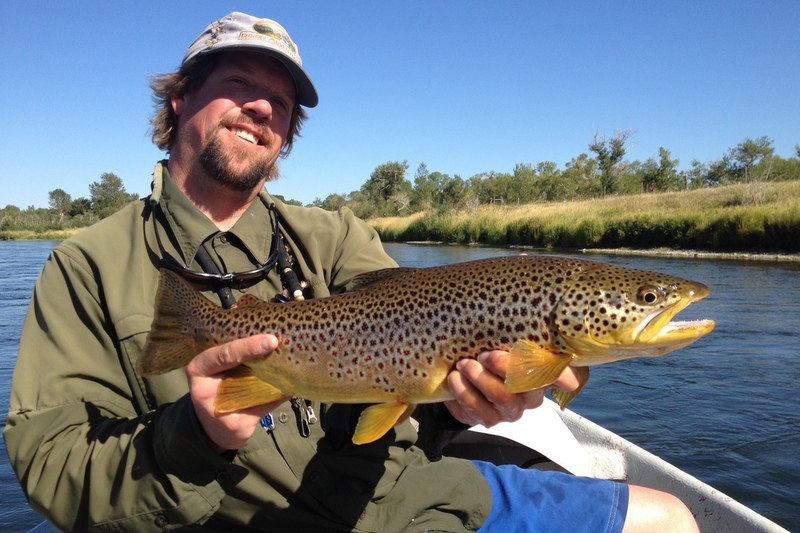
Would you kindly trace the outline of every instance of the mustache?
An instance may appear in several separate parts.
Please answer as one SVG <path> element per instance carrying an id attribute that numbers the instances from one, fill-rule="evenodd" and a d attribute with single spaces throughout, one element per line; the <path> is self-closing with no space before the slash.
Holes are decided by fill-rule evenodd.
<path id="1" fill-rule="evenodd" d="M 227 117 L 221 120 L 220 125 L 226 127 L 246 126 L 256 131 L 258 136 L 265 146 L 270 147 L 274 141 L 274 137 L 266 120 L 254 118 L 246 114 L 240 114 L 235 117 Z"/>

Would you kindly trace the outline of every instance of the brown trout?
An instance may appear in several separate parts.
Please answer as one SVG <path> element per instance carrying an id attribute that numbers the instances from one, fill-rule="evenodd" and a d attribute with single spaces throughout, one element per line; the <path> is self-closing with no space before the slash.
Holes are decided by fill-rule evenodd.
<path id="1" fill-rule="evenodd" d="M 243 296 L 234 308 L 224 309 L 211 302 L 171 271 L 161 271 L 152 327 L 138 365 L 143 377 L 163 373 L 186 365 L 196 354 L 210 347 L 258 333 L 276 334 L 280 347 L 267 358 L 242 366 L 221 382 L 215 402 L 218 412 L 228 412 L 293 396 L 329 403 L 376 403 L 363 411 L 352 440 L 358 444 L 374 441 L 407 416 L 415 404 L 441 401 L 452 398 L 445 379 L 459 359 L 473 357 L 485 350 L 499 349 L 511 351 L 506 380 L 509 391 L 520 392 L 550 385 L 568 365 L 578 370 L 582 389 L 589 377 L 588 366 L 641 356 L 659 356 L 692 343 L 714 329 L 715 321 L 670 322 L 679 311 L 710 294 L 706 285 L 662 274 L 576 259 L 536 256 L 513 256 L 427 268 L 401 268 L 382 270 L 359 277 L 355 290 L 331 297 L 286 303 L 265 302 L 250 295 Z M 581 389 L 570 393 L 553 392 L 562 409 Z"/>

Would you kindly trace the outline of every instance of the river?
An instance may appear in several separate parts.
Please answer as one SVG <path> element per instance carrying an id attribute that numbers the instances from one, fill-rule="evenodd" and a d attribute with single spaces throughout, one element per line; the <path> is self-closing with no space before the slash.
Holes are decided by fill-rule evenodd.
<path id="1" fill-rule="evenodd" d="M 714 332 L 685 349 L 655 359 L 636 359 L 592 368 L 592 379 L 570 408 L 667 460 L 793 531 L 800 522 L 800 461 L 800 408 L 798 347 L 800 343 L 800 263 L 602 255 L 580 255 L 584 258 L 663 272 L 700 281 L 712 287 L 711 296 L 681 312 L 680 319 L 713 318 L 718 322 Z M 0 294 L 4 294 L 0 315 L 0 411 L 4 425 L 11 377 L 21 326 L 34 282 L 54 242 L 0 242 Z M 429 266 L 520 253 L 512 249 L 479 247 L 388 244 L 385 249 L 403 266 Z M 3 442 L 0 466 L 0 532 L 25 532 L 41 519 L 28 507 L 8 463 Z"/>

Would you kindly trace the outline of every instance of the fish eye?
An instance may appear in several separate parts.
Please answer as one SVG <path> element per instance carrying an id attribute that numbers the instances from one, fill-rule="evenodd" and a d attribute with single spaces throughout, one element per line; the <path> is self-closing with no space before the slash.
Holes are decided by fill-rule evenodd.
<path id="1" fill-rule="evenodd" d="M 656 303 L 660 300 L 661 294 L 659 290 L 655 287 L 641 287 L 637 295 L 637 299 L 641 302 L 645 304 L 651 305 Z"/>

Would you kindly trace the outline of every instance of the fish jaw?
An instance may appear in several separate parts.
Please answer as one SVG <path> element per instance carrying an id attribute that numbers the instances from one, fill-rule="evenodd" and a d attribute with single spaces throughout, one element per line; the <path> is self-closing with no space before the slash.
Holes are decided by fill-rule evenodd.
<path id="1" fill-rule="evenodd" d="M 632 269 L 598 266 L 587 269 L 578 276 L 570 290 L 562 299 L 556 312 L 558 332 L 559 336 L 576 357 L 571 366 L 588 366 L 636 357 L 659 356 L 686 346 L 712 331 L 715 326 L 714 320 L 672 321 L 674 317 L 689 305 L 708 296 L 711 291 L 704 284 L 664 275 Z M 575 298 L 575 294 L 605 278 L 614 280 L 611 289 L 597 290 L 582 298 Z"/>

